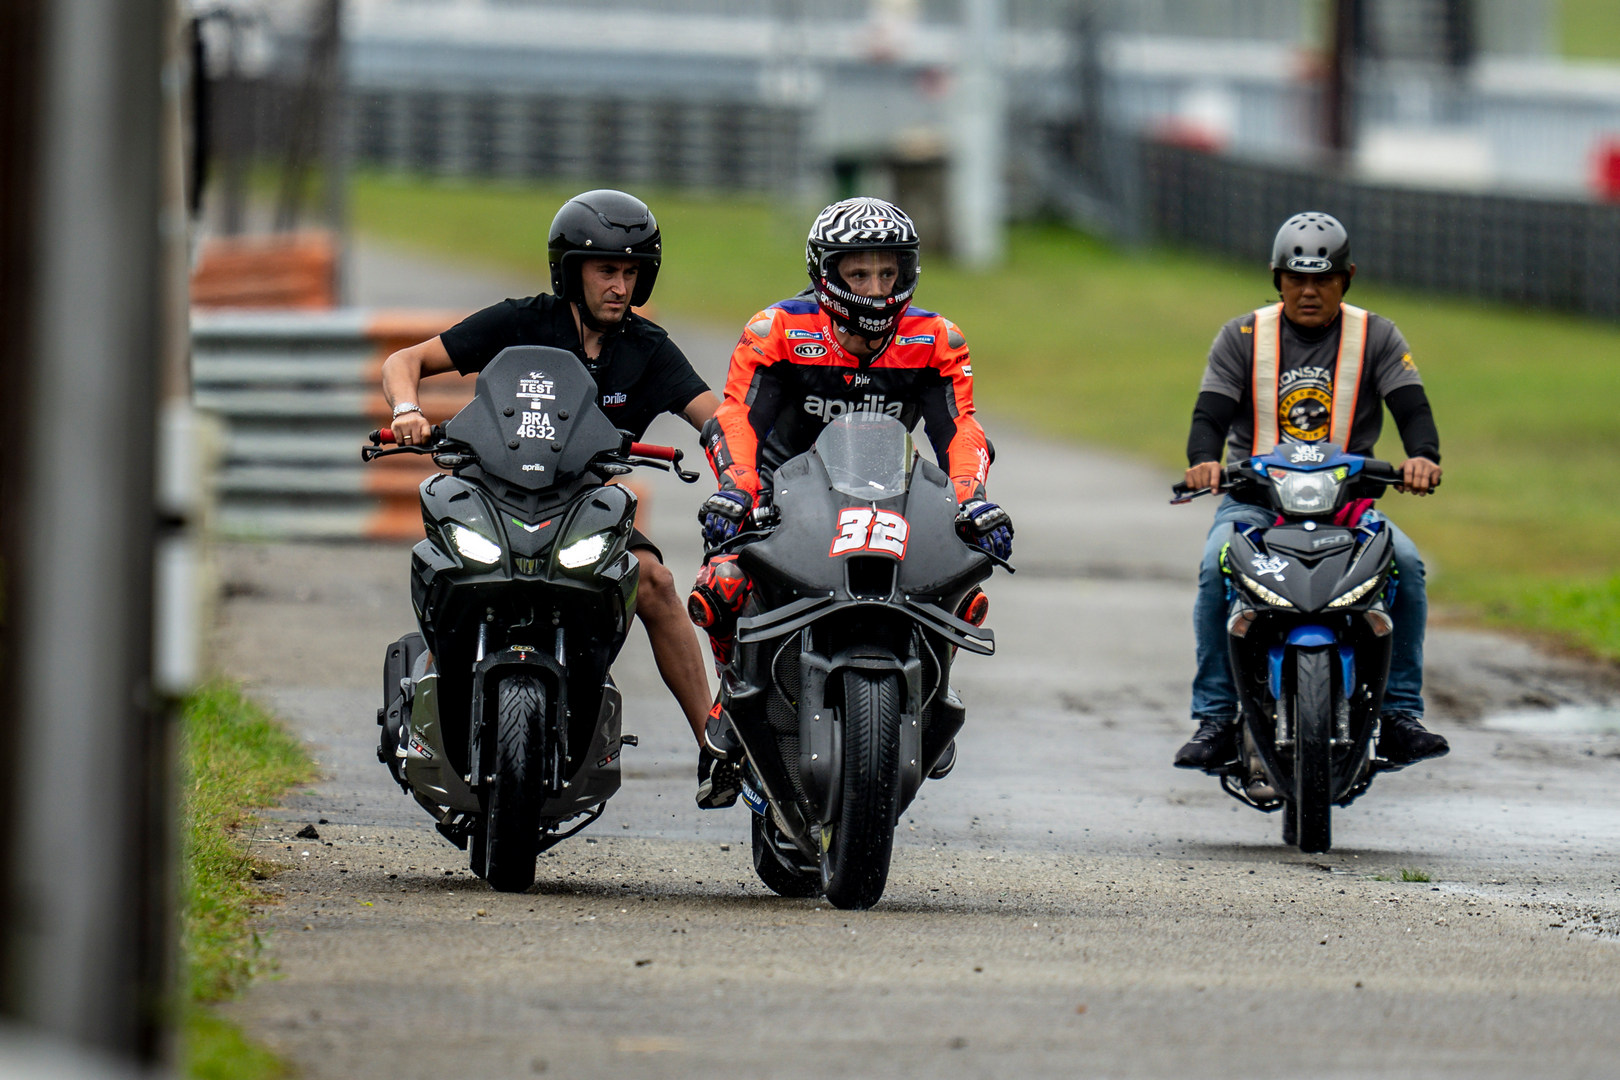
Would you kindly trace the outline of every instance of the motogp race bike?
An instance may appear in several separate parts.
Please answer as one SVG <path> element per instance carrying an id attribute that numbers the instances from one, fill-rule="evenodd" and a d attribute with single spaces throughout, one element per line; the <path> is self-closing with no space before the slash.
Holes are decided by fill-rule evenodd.
<path id="1" fill-rule="evenodd" d="M 1333 444 L 1284 443 L 1271 452 L 1224 468 L 1222 487 L 1279 515 L 1271 527 L 1239 525 L 1220 557 L 1229 605 L 1226 642 L 1241 703 L 1241 741 L 1237 759 L 1209 769 L 1233 797 L 1263 812 L 1283 811 L 1283 841 L 1305 852 L 1325 852 L 1331 847 L 1331 807 L 1345 806 L 1365 792 L 1377 772 L 1400 767 L 1377 756 L 1380 709 L 1390 665 L 1392 622 L 1390 609 L 1399 586 L 1390 531 L 1364 498 L 1402 480 L 1398 469 L 1386 462 L 1350 454 Z M 1209 492 L 1175 484 L 1173 503 L 1182 503 Z"/>
<path id="2" fill-rule="evenodd" d="M 504 349 L 479 376 L 474 399 L 420 447 L 391 445 L 391 431 L 374 432 L 363 461 L 403 453 L 427 454 L 449 472 L 422 481 L 420 497 L 426 536 L 412 551 L 411 596 L 420 632 L 406 634 L 386 650 L 379 757 L 404 789 L 435 819 L 440 833 L 471 855 L 471 868 L 498 891 L 522 891 L 534 883 L 537 854 L 594 822 L 620 784 L 620 752 L 636 738 L 621 733 L 621 698 L 608 671 L 625 639 L 635 604 L 640 563 L 627 548 L 637 500 L 626 487 L 608 482 L 639 464 L 673 469 L 690 483 L 698 476 L 680 469 L 680 451 L 632 443 L 597 408 L 597 386 L 574 355 L 558 349 L 522 346 Z"/>
<path id="3" fill-rule="evenodd" d="M 801 897 L 822 893 L 839 908 L 864 909 L 878 903 L 887 884 L 895 826 L 964 723 L 964 705 L 950 688 L 951 663 L 958 648 L 989 656 L 994 650 L 994 633 L 981 627 L 988 605 L 980 586 L 1000 560 L 960 540 L 953 523 L 959 505 L 947 475 L 917 454 L 905 426 L 881 414 L 855 412 L 829 422 L 812 448 L 775 470 L 773 503 L 750 517 L 754 527 L 720 546 L 720 553 L 734 552 L 750 588 L 736 625 L 735 647 L 722 673 L 722 701 L 746 753 L 742 796 L 752 811 L 753 862 L 760 879 L 779 895 Z"/>

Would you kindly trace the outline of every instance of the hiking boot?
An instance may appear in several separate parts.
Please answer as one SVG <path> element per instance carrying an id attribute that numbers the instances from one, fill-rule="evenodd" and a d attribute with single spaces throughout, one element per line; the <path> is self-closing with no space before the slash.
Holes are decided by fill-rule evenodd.
<path id="1" fill-rule="evenodd" d="M 1426 729 L 1416 717 L 1404 714 L 1388 714 L 1381 719 L 1378 754 L 1393 764 L 1403 765 L 1446 755 L 1449 751 L 1449 743 L 1444 737 Z"/>
<path id="2" fill-rule="evenodd" d="M 1236 735 L 1237 725 L 1235 719 L 1204 719 L 1193 737 L 1180 748 L 1175 755 L 1174 764 L 1177 768 L 1200 769 L 1206 770 L 1232 761 L 1237 755 Z"/>
<path id="3" fill-rule="evenodd" d="M 956 763 L 957 753 L 954 739 L 952 739 L 927 775 L 929 779 L 937 780 L 942 779 L 950 773 Z"/>
<path id="4" fill-rule="evenodd" d="M 703 809 L 714 809 L 730 807 L 735 804 L 741 792 L 742 770 L 735 764 L 721 760 L 705 749 L 700 751 L 696 800 L 698 806 Z"/>

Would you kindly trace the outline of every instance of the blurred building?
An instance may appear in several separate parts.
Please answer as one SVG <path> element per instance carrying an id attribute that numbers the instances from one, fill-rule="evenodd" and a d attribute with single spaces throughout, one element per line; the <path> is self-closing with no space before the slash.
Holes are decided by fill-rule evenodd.
<path id="1" fill-rule="evenodd" d="M 343 0 L 341 85 L 332 83 L 347 155 L 366 168 L 441 176 L 563 179 L 585 184 L 752 191 L 811 201 L 860 189 L 896 197 L 917 212 L 924 230 L 982 262 L 994 261 L 995 233 L 1006 218 L 1056 214 L 1128 241 L 1156 236 L 1230 249 L 1235 242 L 1167 220 L 1165 205 L 1197 195 L 1185 169 L 1239 164 L 1276 180 L 1273 199 L 1240 214 L 1243 234 L 1297 188 L 1286 177 L 1316 175 L 1389 195 L 1448 193 L 1477 200 L 1453 214 L 1460 237 L 1493 215 L 1480 198 L 1562 206 L 1531 217 L 1548 237 L 1574 228 L 1573 209 L 1620 198 L 1620 66 L 1569 65 L 1551 53 L 1557 0 L 629 0 L 609 8 L 579 0 Z M 292 14 L 338 1 L 233 2 L 257 44 L 236 44 L 236 107 L 217 116 L 220 143 L 241 147 L 241 127 L 292 162 L 300 133 L 312 123 L 303 89 L 318 81 L 321 36 Z M 1420 196 L 1407 210 L 1358 194 L 1357 208 L 1386 219 L 1434 211 Z M 1179 219 L 1219 220 L 1230 192 L 1202 192 L 1209 206 L 1177 209 Z M 1563 285 L 1551 284 L 1518 298 L 1585 308 Z M 1204 156 L 1170 168 L 1164 147 Z"/>

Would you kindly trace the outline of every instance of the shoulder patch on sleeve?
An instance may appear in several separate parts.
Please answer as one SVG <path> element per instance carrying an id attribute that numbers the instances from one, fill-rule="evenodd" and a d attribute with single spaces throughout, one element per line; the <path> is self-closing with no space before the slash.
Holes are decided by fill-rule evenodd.
<path id="1" fill-rule="evenodd" d="M 760 338 L 767 338 L 771 333 L 775 320 L 774 312 L 763 312 L 746 325 L 749 332 Z"/>
<path id="2" fill-rule="evenodd" d="M 956 349 L 961 348 L 967 344 L 964 336 L 953 322 L 947 320 L 945 325 L 947 330 L 947 343 L 950 348 Z"/>

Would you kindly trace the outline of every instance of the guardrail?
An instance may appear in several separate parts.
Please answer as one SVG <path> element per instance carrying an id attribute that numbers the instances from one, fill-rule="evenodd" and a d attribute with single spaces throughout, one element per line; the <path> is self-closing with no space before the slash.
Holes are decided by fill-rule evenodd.
<path id="1" fill-rule="evenodd" d="M 436 471 L 428 460 L 405 454 L 362 466 L 358 451 L 368 432 L 386 424 L 391 414 L 380 389 L 380 367 L 388 353 L 434 336 L 461 317 L 457 312 L 349 310 L 322 312 L 198 311 L 192 317 L 194 395 L 197 407 L 220 417 L 225 436 L 217 482 L 219 530 L 225 535 L 248 538 L 415 539 L 423 535 L 416 490 L 422 478 Z M 470 399 L 475 381 L 443 376 L 422 384 L 421 405 L 436 422 L 450 416 Z"/>
<path id="2" fill-rule="evenodd" d="M 1545 307 L 1616 319 L 1620 314 L 1620 205 L 1397 187 L 1359 182 L 1302 168 L 1243 161 L 1178 146 L 1145 141 L 1141 144 L 1139 196 L 1148 232 L 1169 242 L 1251 260 L 1265 260 L 1277 224 L 1300 209 L 1319 209 L 1339 216 L 1351 231 L 1356 262 L 1373 280 L 1533 307 Z"/>

